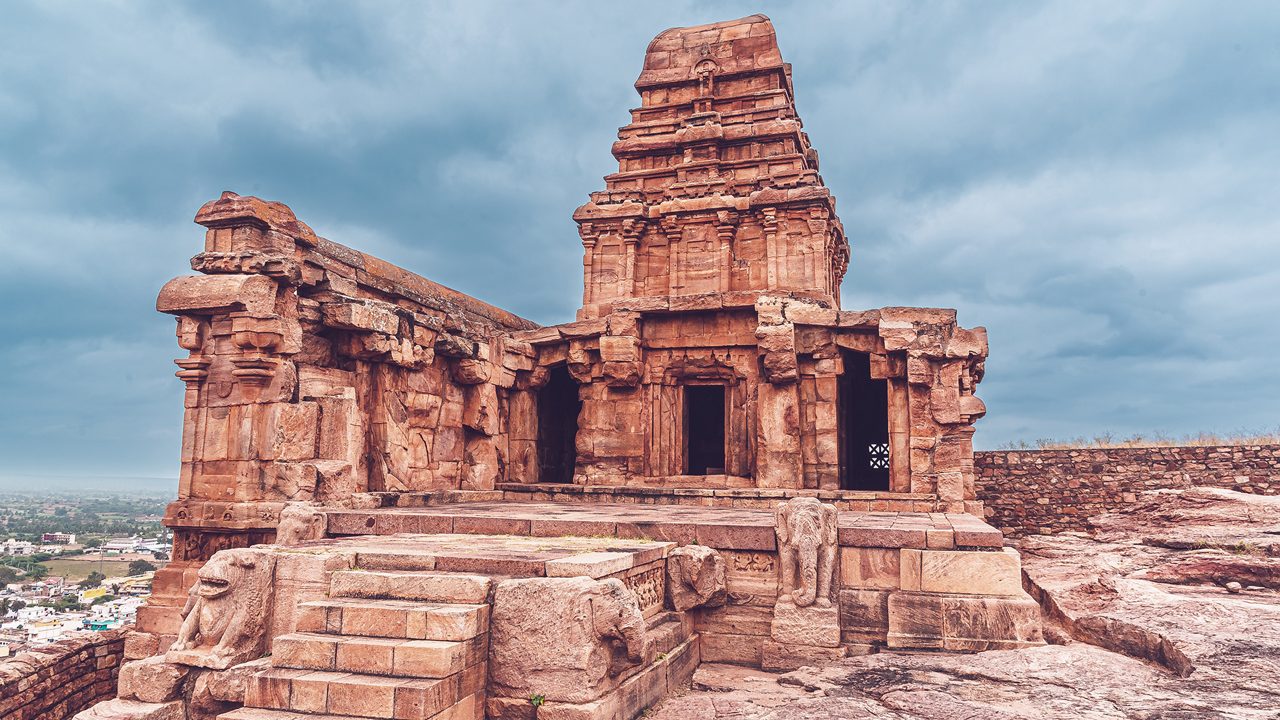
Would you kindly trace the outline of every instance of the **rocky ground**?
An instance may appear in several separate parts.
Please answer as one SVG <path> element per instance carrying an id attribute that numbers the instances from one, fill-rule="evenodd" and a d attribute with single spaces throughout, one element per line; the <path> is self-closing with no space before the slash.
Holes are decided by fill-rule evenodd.
<path id="1" fill-rule="evenodd" d="M 1217 490 L 1195 489 L 1150 493 L 1125 512 L 1095 518 L 1088 533 L 1016 540 L 1031 589 L 1045 608 L 1047 634 L 1054 644 L 1033 649 L 961 655 L 886 652 L 780 675 L 721 665 L 703 665 L 689 690 L 650 710 L 647 720 L 855 720 L 861 718 L 916 720 L 974 720 L 1131 718 L 1137 720 L 1280 718 L 1280 500 Z"/>

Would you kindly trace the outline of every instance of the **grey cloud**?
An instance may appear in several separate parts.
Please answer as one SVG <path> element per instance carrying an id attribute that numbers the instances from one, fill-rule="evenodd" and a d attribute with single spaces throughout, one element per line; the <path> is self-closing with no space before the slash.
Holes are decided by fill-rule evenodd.
<path id="1" fill-rule="evenodd" d="M 286 202 L 317 231 L 542 322 L 568 320 L 580 299 L 580 249 L 569 214 L 614 166 L 607 150 L 637 99 L 632 88 L 647 40 L 666 27 L 742 16 L 760 9 L 747 3 L 689 1 L 637 7 L 603 3 L 262 3 L 10 4 L 0 37 L 0 296 L 9 312 L 0 315 L 1 472 L 174 475 L 181 389 L 172 372 L 172 321 L 153 312 L 154 292 L 199 248 L 200 230 L 189 221 L 200 204 L 227 188 Z M 1273 140 L 1280 125 L 1280 11 L 1271 2 L 1233 3 L 1228 12 L 1205 3 L 859 3 L 785 3 L 768 8 L 795 76 L 799 105 L 855 248 L 843 295 L 847 307 L 911 304 L 955 306 L 964 324 L 989 327 L 993 353 L 981 392 L 992 410 L 976 436 L 980 446 L 1046 436 L 1275 427 L 1280 384 L 1269 367 L 1280 348 L 1274 321 L 1280 311 L 1280 151 Z"/>

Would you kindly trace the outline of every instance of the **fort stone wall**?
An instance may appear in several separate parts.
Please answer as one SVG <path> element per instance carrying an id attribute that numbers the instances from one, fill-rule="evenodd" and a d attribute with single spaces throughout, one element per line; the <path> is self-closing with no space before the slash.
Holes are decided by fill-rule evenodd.
<path id="1" fill-rule="evenodd" d="M 49 645 L 16 654 L 0 663 L 0 720 L 62 720 L 101 701 L 115 697 L 119 670 L 124 648 L 124 630 L 79 633 Z"/>
<path id="2" fill-rule="evenodd" d="M 989 451 L 975 453 L 978 499 L 984 503 L 988 522 L 1010 535 L 1046 534 L 1087 529 L 1087 518 L 1126 507 L 1145 491 L 1170 488 L 1213 487 L 1265 495 L 1280 495 L 1280 445 L 1242 445 L 1234 446 L 1198 446 Z"/>

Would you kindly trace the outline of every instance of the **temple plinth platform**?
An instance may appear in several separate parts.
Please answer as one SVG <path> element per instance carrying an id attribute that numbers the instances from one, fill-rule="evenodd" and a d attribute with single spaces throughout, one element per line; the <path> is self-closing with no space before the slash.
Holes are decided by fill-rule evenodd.
<path id="1" fill-rule="evenodd" d="M 569 551 L 568 539 L 603 552 L 625 551 L 629 543 L 655 543 L 667 547 L 695 545 L 711 548 L 724 557 L 728 600 L 723 606 L 702 608 L 693 613 L 702 660 L 761 666 L 778 594 L 776 519 L 772 509 L 667 503 L 678 489 L 649 495 L 650 502 L 595 502 L 596 493 L 571 491 L 558 496 L 559 501 L 515 502 L 504 492 L 502 500 L 477 501 L 492 494 L 477 493 L 445 499 L 426 495 L 385 495 L 379 500 L 396 506 L 361 509 L 325 508 L 328 535 L 344 542 L 367 542 L 375 536 L 392 536 L 407 549 L 420 542 L 424 553 L 441 542 L 450 548 L 443 557 L 447 567 L 466 567 L 476 549 L 468 549 L 468 535 L 485 545 L 487 555 L 530 552 L 529 558 L 511 560 L 524 573 L 536 574 L 538 562 L 549 568 L 558 561 L 550 556 Z M 838 517 L 838 564 L 836 579 L 841 638 L 848 652 L 871 652 L 878 648 L 911 648 L 968 651 L 1022 647 L 1041 643 L 1038 605 L 1022 591 L 1019 556 L 1003 546 L 1002 534 L 976 516 L 963 513 L 891 511 L 841 512 Z M 715 493 L 740 491 L 718 490 L 683 497 L 717 498 Z M 495 535 L 508 537 L 509 547 L 495 541 Z"/>
<path id="2" fill-rule="evenodd" d="M 775 552 L 774 511 L 763 509 L 664 504 L 528 502 L 501 501 L 367 509 L 326 509 L 328 533 L 333 536 L 415 534 L 496 534 L 538 537 L 580 536 L 646 540 L 703 545 L 719 550 Z M 841 512 L 839 518 L 840 546 L 916 550 L 999 549 L 1004 544 L 1001 532 L 968 513 L 886 512 Z"/>
<path id="3" fill-rule="evenodd" d="M 574 577 L 607 578 L 631 569 L 663 569 L 662 562 L 676 543 L 636 539 L 619 540 L 612 537 L 541 537 L 509 534 L 449 533 L 421 534 L 398 533 L 394 534 L 355 535 L 307 542 L 297 547 L 306 550 L 325 549 L 354 554 L 355 565 L 364 570 L 389 571 L 429 571 L 478 574 L 494 577 Z"/>

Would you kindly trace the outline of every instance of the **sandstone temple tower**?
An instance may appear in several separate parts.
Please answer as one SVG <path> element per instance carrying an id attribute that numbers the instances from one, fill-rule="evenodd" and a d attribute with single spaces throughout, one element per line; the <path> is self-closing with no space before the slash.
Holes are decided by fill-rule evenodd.
<path id="1" fill-rule="evenodd" d="M 180 483 L 164 523 L 175 531 L 174 561 L 161 570 L 127 645 L 119 701 L 89 718 L 289 720 L 308 715 L 406 719 L 529 718 L 534 695 L 565 718 L 633 718 L 706 660 L 781 669 L 886 647 L 970 651 L 1041 643 L 1038 608 L 1021 590 L 1018 557 L 983 520 L 974 492 L 972 425 L 986 410 L 974 393 L 988 353 L 985 330 L 960 328 L 953 310 L 921 308 L 842 309 L 839 292 L 851 250 L 796 108 L 791 74 L 768 18 L 758 16 L 660 33 L 649 46 L 636 87 L 642 100 L 612 148 L 620 166 L 574 215 L 583 248 L 583 302 L 575 321 L 546 328 L 318 235 L 282 204 L 226 193 L 197 212 L 206 240 L 188 275 L 165 284 L 156 307 L 177 317 L 178 377 L 186 384 Z"/>
<path id="2" fill-rule="evenodd" d="M 539 348 L 539 366 L 549 368 L 561 393 L 578 394 L 581 405 L 540 403 L 537 421 L 545 438 L 577 436 L 574 457 L 541 447 L 536 479 L 543 482 L 706 487 L 805 488 L 935 494 L 957 510 L 973 497 L 971 423 L 986 411 L 974 394 L 986 353 L 985 330 L 962 330 L 950 310 L 895 308 L 857 312 L 840 311 L 839 288 L 851 255 L 832 197 L 818 173 L 818 158 L 796 112 L 790 66 L 782 61 L 771 22 L 760 18 L 664 32 L 650 44 L 636 87 L 642 102 L 612 148 L 620 167 L 575 215 L 584 248 L 584 297 L 578 323 L 518 335 Z M 530 466 L 520 480 L 535 479 Z"/>

